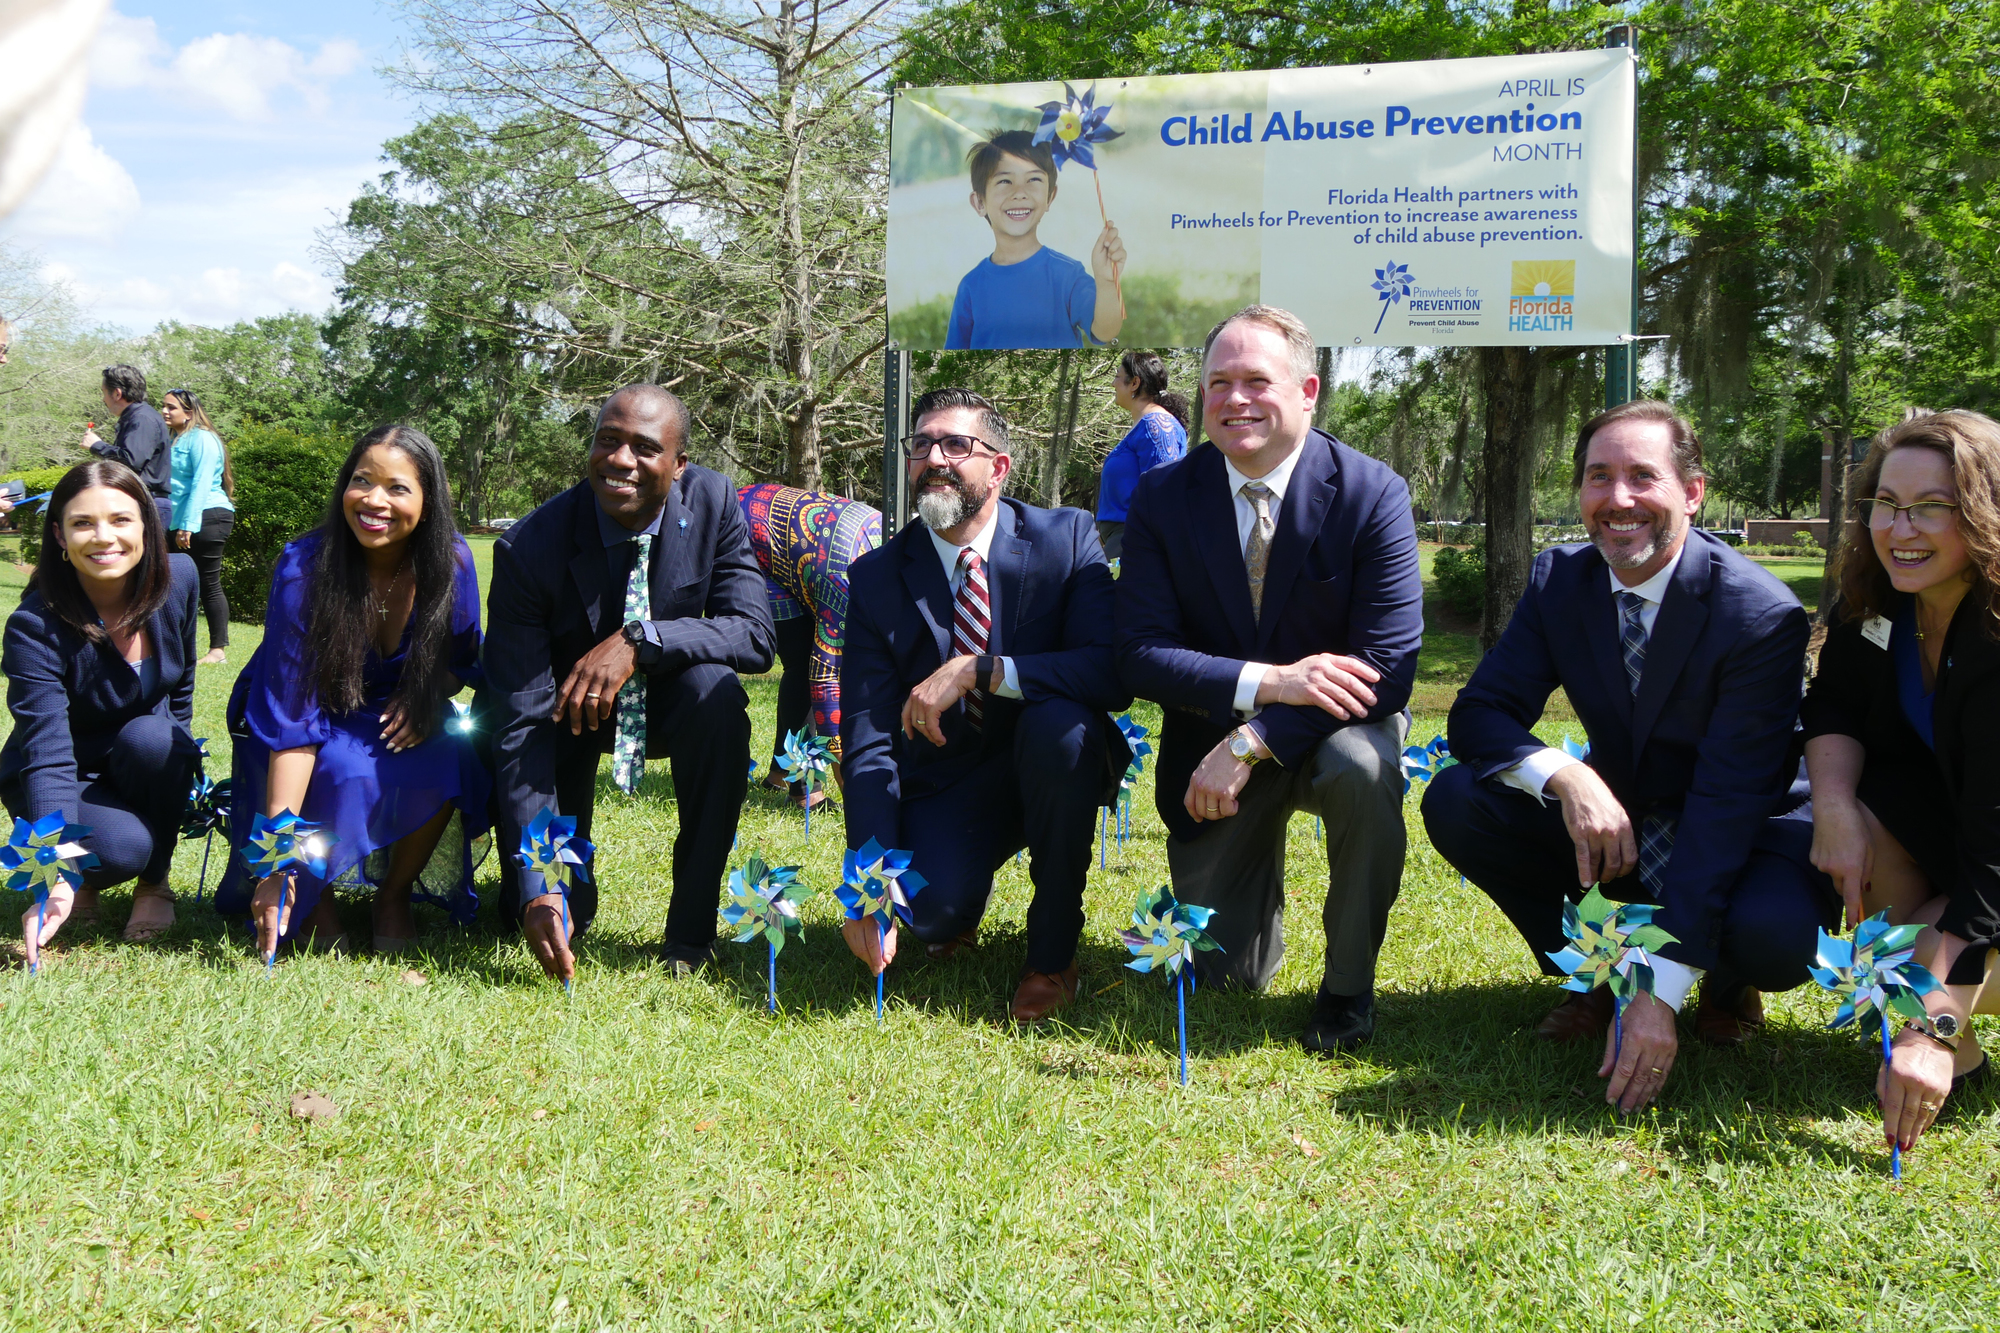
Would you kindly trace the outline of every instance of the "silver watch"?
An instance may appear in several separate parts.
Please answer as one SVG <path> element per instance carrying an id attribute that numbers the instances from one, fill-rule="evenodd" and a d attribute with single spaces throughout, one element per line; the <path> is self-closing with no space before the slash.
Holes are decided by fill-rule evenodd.
<path id="1" fill-rule="evenodd" d="M 1229 751 L 1234 758 L 1243 763 L 1253 765 L 1263 757 L 1256 748 L 1251 735 L 1245 727 L 1240 726 L 1229 731 L 1226 739 Z"/>

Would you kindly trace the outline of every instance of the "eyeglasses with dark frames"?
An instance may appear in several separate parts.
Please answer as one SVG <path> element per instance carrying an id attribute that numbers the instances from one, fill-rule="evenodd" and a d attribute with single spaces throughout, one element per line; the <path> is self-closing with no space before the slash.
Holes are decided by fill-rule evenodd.
<path id="1" fill-rule="evenodd" d="M 1907 515 L 1913 530 L 1932 535 L 1945 531 L 1954 524 L 1959 506 L 1953 502 L 1923 501 L 1900 506 L 1886 499 L 1863 499 L 1856 503 L 1856 510 L 1863 523 L 1872 529 L 1885 531 L 1893 528 L 1898 512 Z"/>
<path id="2" fill-rule="evenodd" d="M 935 449 L 948 461 L 956 462 L 965 460 L 973 455 L 977 447 L 995 454 L 1001 452 L 995 446 L 976 436 L 956 434 L 936 436 L 913 434 L 905 437 L 902 443 L 905 454 L 912 461 L 928 459 Z"/>

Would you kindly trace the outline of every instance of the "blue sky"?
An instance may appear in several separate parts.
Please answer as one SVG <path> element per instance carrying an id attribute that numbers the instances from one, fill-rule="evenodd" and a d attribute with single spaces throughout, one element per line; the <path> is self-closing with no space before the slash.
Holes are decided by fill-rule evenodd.
<path id="1" fill-rule="evenodd" d="M 138 332 L 167 319 L 215 325 L 293 309 L 322 312 L 333 299 L 333 280 L 315 254 L 315 232 L 332 224 L 364 182 L 381 172 L 380 144 L 413 125 L 418 111 L 377 69 L 398 60 L 404 25 L 394 10 L 365 0 L 235 0 L 199 4 L 183 0 L 118 0 L 96 45 L 86 110 L 49 174 L 17 212 L 0 225 L 0 239 L 40 255 L 47 273 L 69 280 L 93 317 Z"/>

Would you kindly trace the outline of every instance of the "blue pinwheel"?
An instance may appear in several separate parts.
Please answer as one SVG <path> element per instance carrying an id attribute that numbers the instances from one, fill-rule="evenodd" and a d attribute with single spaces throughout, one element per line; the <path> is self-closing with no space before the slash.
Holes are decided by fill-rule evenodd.
<path id="1" fill-rule="evenodd" d="M 843 881 L 835 891 L 850 920 L 874 920 L 885 939 L 897 917 L 911 923 L 910 896 L 925 888 L 928 880 L 911 868 L 912 854 L 907 851 L 885 849 L 872 837 L 861 848 L 848 850 L 843 856 Z M 876 1010 L 879 1023 L 883 1013 L 883 973 L 876 973 Z"/>
<path id="2" fill-rule="evenodd" d="M 1410 746 L 1403 749 L 1401 763 L 1404 780 L 1404 795 L 1408 794 L 1414 782 L 1430 781 L 1444 770 L 1458 762 L 1450 753 L 1447 739 L 1442 735 L 1437 735 L 1424 746 Z"/>
<path id="3" fill-rule="evenodd" d="M 288 808 L 273 817 L 255 815 L 240 855 L 255 879 L 260 880 L 281 874 L 279 912 L 280 921 L 284 916 L 286 899 L 294 872 L 303 871 L 323 881 L 327 875 L 327 855 L 336 839 L 317 824 L 304 820 Z M 275 965 L 275 946 L 267 958 L 267 973 Z"/>
<path id="4" fill-rule="evenodd" d="M 1599 986 L 1607 986 L 1614 998 L 1614 1064 L 1622 1045 L 1622 1012 L 1640 993 L 1653 994 L 1655 982 L 1651 951 L 1678 940 L 1652 921 L 1658 907 L 1648 903 L 1613 903 L 1594 885 L 1580 903 L 1564 902 L 1563 931 L 1571 943 L 1547 956 L 1568 975 L 1563 988 L 1587 994 Z"/>
<path id="5" fill-rule="evenodd" d="M 523 829 L 520 848 L 514 859 L 526 870 L 539 873 L 546 888 L 560 894 L 564 934 L 568 936 L 570 928 L 569 895 L 574 884 L 590 882 L 594 848 L 591 842 L 577 833 L 577 818 L 557 816 L 551 807 L 543 807 Z M 571 990 L 571 983 L 565 980 L 565 991 Z"/>
<path id="6" fill-rule="evenodd" d="M 1188 982 L 1195 950 L 1220 951 L 1221 946 L 1205 931 L 1215 912 L 1212 908 L 1182 903 L 1175 899 L 1168 885 L 1149 893 L 1140 893 L 1132 913 L 1133 928 L 1120 931 L 1122 939 L 1135 958 L 1125 966 L 1141 973 L 1163 971 L 1174 978 L 1177 1003 L 1181 1084 L 1187 1085 L 1186 1004 Z"/>
<path id="7" fill-rule="evenodd" d="M 184 810 L 180 831 L 183 840 L 199 838 L 205 843 L 196 901 L 200 902 L 205 891 L 205 880 L 213 839 L 219 832 L 227 843 L 230 830 L 230 810 L 233 797 L 233 782 L 229 778 L 214 783 L 198 768 L 191 781 L 187 804 Z"/>
<path id="8" fill-rule="evenodd" d="M 830 771 L 833 763 L 830 742 L 802 728 L 786 735 L 778 762 L 785 770 L 788 782 L 802 782 L 805 787 L 804 815 L 806 838 L 810 839 L 810 820 L 816 776 Z"/>
<path id="9" fill-rule="evenodd" d="M 447 729 L 458 732 L 462 735 L 470 735 L 476 728 L 470 705 L 454 698 L 450 703 L 453 715 L 446 721 Z"/>
<path id="10" fill-rule="evenodd" d="M 1122 849 L 1132 832 L 1132 804 L 1137 787 L 1142 776 L 1146 757 L 1153 753 L 1153 748 L 1146 739 L 1150 730 L 1135 722 L 1128 712 L 1113 719 L 1128 747 L 1130 759 L 1121 777 L 1112 808 L 1100 820 L 1100 869 L 1104 868 L 1105 860 L 1104 842 L 1107 824 L 1111 823 L 1110 815 L 1115 815 L 1115 834 Z"/>
<path id="11" fill-rule="evenodd" d="M 67 823 L 60 809 L 31 822 L 16 816 L 10 840 L 0 848 L 0 872 L 4 872 L 5 888 L 32 893 L 37 910 L 34 945 L 38 951 L 50 891 L 61 885 L 73 890 L 82 885 L 82 871 L 99 864 L 98 856 L 82 847 L 80 840 L 92 833 L 91 827 Z M 37 969 L 31 962 L 30 973 Z"/>
<path id="12" fill-rule="evenodd" d="M 1582 743 L 1575 742 L 1566 732 L 1560 747 L 1563 753 L 1572 758 L 1582 761 L 1587 759 L 1590 752 L 1590 747 L 1587 739 Z"/>
<path id="13" fill-rule="evenodd" d="M 1058 172 L 1069 162 L 1074 161 L 1092 172 L 1103 223 L 1109 227 L 1098 169 L 1091 146 L 1105 143 L 1122 136 L 1122 132 L 1107 125 L 1112 103 L 1096 104 L 1094 82 L 1080 97 L 1068 82 L 1064 82 L 1064 99 L 1040 104 L 1041 119 L 1033 135 L 1032 143 L 1048 145 Z M 1125 316 L 1121 275 L 1114 269 L 1114 286 L 1118 293 L 1121 319 Z"/>
<path id="14" fill-rule="evenodd" d="M 1841 999 L 1830 1029 L 1854 1025 L 1866 1033 L 1871 1024 L 1879 1033 L 1885 1065 L 1893 1058 L 1888 1019 L 1891 1010 L 1919 1023 L 1929 1019 L 1922 997 L 1942 988 L 1927 968 L 1913 961 L 1915 942 L 1923 928 L 1920 922 L 1891 927 L 1885 910 L 1858 924 L 1852 941 L 1828 934 L 1823 928 L 1818 933 L 1817 966 L 1808 968 L 1817 983 Z M 1900 1146 L 1892 1143 L 1892 1178 L 1900 1180 Z"/>
<path id="15" fill-rule="evenodd" d="M 776 1012 L 776 960 L 788 931 L 803 931 L 797 904 L 811 897 L 813 890 L 799 880 L 800 865 L 770 866 L 754 855 L 729 876 L 730 901 L 721 911 L 721 918 L 738 932 L 734 942 L 747 943 L 761 936 L 766 940 L 769 953 L 768 1008 Z"/>
<path id="16" fill-rule="evenodd" d="M 1382 306 L 1374 332 L 1378 333 L 1389 308 L 1411 294 L 1412 279 L 1408 265 L 1398 265 L 1393 261 L 1388 261 L 1384 267 L 1375 270 L 1375 281 L 1369 285 L 1377 291 Z"/>

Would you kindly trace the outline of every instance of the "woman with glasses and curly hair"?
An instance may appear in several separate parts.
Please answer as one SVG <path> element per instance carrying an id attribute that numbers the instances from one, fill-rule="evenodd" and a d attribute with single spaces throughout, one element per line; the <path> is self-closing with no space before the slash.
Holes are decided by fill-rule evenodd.
<path id="1" fill-rule="evenodd" d="M 1892 923 L 1921 922 L 1915 957 L 1946 985 L 1924 998 L 1929 1020 L 1904 1024 L 1876 1084 L 1887 1137 L 1907 1152 L 1935 1119 L 1951 1092 L 1990 1067 L 1971 1029 L 1971 1013 L 2000 1011 L 1986 979 L 2000 935 L 2000 424 L 1974 411 L 1916 413 L 1879 436 L 1853 480 L 1858 515 L 1843 537 L 1839 579 L 1843 620 L 1829 632 L 1802 714 L 1813 800 L 1813 864 L 1830 876 L 1845 901 L 1848 925 L 1885 909 Z"/>
<path id="2" fill-rule="evenodd" d="M 169 390 L 162 403 L 161 414 L 173 436 L 170 476 L 171 539 L 176 549 L 190 553 L 200 574 L 202 604 L 208 628 L 209 651 L 199 662 L 200 666 L 225 663 L 230 609 L 219 578 L 224 549 L 234 524 L 233 479 L 228 453 L 198 399 L 190 389 Z"/>

